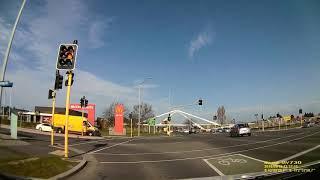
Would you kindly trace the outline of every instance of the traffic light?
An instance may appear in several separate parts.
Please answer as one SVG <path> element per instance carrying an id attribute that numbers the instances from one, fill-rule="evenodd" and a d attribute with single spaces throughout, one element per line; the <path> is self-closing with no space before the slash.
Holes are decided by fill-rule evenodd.
<path id="1" fill-rule="evenodd" d="M 198 105 L 202 105 L 202 101 L 204 100 L 200 99 L 198 101 Z"/>
<path id="2" fill-rule="evenodd" d="M 168 117 L 168 121 L 171 121 L 171 117 L 169 113 Z"/>
<path id="3" fill-rule="evenodd" d="M 132 119 L 133 115 L 132 116 L 132 111 L 129 115 L 129 119 Z"/>
<path id="4" fill-rule="evenodd" d="M 81 97 L 80 102 L 81 107 L 84 107 L 84 98 L 82 98 Z"/>
<path id="5" fill-rule="evenodd" d="M 73 85 L 74 79 L 73 81 L 74 75 L 74 73 L 72 73 L 71 86 Z M 67 78 L 65 82 L 65 86 L 68 86 L 68 78 Z M 66 73 L 68 77 L 69 74 L 69 72 Z"/>
<path id="6" fill-rule="evenodd" d="M 302 114 L 302 109 L 299 109 L 299 114 Z"/>
<path id="7" fill-rule="evenodd" d="M 56 90 L 61 89 L 62 89 L 63 77 L 63 76 L 58 73 L 56 74 L 55 85 L 54 89 Z"/>
<path id="8" fill-rule="evenodd" d="M 215 116 L 217 115 L 213 116 L 213 120 L 217 120 L 217 116 Z"/>
<path id="9" fill-rule="evenodd" d="M 264 119 L 263 114 L 261 114 L 261 119 Z"/>
<path id="10" fill-rule="evenodd" d="M 56 69 L 61 70 L 74 70 L 75 66 L 77 51 L 78 47 L 77 44 L 61 44 L 58 51 L 58 56 L 56 65 Z"/>
<path id="11" fill-rule="evenodd" d="M 49 89 L 48 95 L 48 99 L 51 99 L 55 97 L 55 93 L 54 90 Z"/>
<path id="12" fill-rule="evenodd" d="M 88 105 L 88 100 L 86 98 L 85 101 L 84 107 L 87 107 Z"/>

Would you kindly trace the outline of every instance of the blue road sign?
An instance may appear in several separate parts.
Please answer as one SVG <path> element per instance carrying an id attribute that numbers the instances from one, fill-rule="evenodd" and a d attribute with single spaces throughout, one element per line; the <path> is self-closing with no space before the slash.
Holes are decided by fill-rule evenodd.
<path id="1" fill-rule="evenodd" d="M 0 81 L 0 87 L 13 87 L 13 82 L 7 81 Z"/>

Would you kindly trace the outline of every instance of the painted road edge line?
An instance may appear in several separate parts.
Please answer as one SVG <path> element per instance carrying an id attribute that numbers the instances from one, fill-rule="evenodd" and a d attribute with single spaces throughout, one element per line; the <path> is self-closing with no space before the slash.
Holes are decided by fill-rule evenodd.
<path id="1" fill-rule="evenodd" d="M 281 160 L 278 161 L 287 161 L 303 155 L 316 149 L 320 147 L 320 144 L 316 146 L 306 150 L 293 155 L 288 157 Z"/>
<path id="2" fill-rule="evenodd" d="M 221 176 L 224 176 L 224 174 L 217 168 L 209 162 L 208 163 L 208 159 L 203 159 L 204 162 L 211 168 Z"/>
<path id="3" fill-rule="evenodd" d="M 134 139 L 130 139 L 130 140 L 115 144 L 114 145 L 105 147 L 94 151 L 87 153 L 89 154 L 93 154 L 100 151 L 107 149 L 109 149 L 116 146 L 127 143 L 133 140 Z"/>

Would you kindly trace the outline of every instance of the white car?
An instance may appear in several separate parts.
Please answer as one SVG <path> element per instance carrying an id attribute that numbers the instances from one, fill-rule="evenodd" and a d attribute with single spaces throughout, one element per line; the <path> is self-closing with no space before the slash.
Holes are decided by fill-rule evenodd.
<path id="1" fill-rule="evenodd" d="M 46 131 L 51 132 L 52 130 L 52 128 L 50 124 L 44 123 L 40 123 L 42 124 L 38 124 L 36 127 L 36 129 L 42 131 Z"/>
<path id="2" fill-rule="evenodd" d="M 243 123 L 239 124 L 233 125 L 235 126 L 231 128 L 230 135 L 231 137 L 236 136 L 241 136 L 246 135 L 251 136 L 251 130 L 248 124 L 246 123 Z"/>

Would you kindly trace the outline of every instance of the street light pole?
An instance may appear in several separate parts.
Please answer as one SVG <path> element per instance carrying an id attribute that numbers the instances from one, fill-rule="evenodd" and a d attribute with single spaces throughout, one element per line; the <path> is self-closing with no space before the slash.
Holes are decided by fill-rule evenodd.
<path id="1" fill-rule="evenodd" d="M 140 125 L 141 111 L 141 101 L 140 97 L 141 99 L 140 91 L 141 87 L 139 84 L 139 104 L 138 102 L 139 106 L 138 108 L 139 108 L 138 112 L 139 110 L 138 117 L 138 136 L 140 136 Z"/>
<path id="2" fill-rule="evenodd" d="M 146 78 L 140 83 L 138 87 L 139 91 L 139 108 L 138 112 L 139 110 L 138 117 L 138 136 L 140 136 L 140 130 L 141 128 L 140 129 L 141 124 L 140 126 L 141 122 L 141 94 L 140 90 L 141 92 L 141 87 L 144 82 L 148 79 L 152 79 L 152 77 L 148 77 Z"/>

